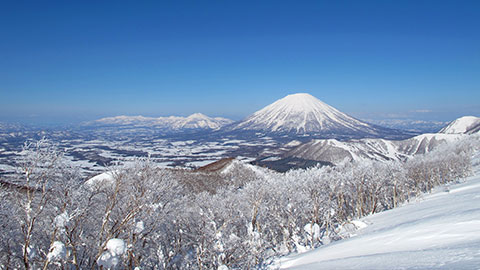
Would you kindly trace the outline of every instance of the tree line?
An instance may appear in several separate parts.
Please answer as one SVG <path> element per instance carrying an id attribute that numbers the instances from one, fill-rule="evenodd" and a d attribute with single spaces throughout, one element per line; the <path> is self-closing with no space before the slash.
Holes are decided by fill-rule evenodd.
<path id="1" fill-rule="evenodd" d="M 480 148 L 478 135 L 457 142 L 444 145 L 429 153 L 416 156 L 405 161 L 387 161 L 344 162 L 335 166 L 316 167 L 279 173 L 233 160 L 224 170 L 215 174 L 222 184 L 208 187 L 204 191 L 191 189 L 185 180 L 200 172 L 159 169 L 149 159 L 139 159 L 133 164 L 115 167 L 103 178 L 85 181 L 77 169 L 62 157 L 64 153 L 48 140 L 26 143 L 18 164 L 18 173 L 2 184 L 0 191 L 0 269 L 248 269 L 262 269 L 267 267 L 275 257 L 317 247 L 349 236 L 356 226 L 352 221 L 368 215 L 396 207 L 442 184 L 448 192 L 448 184 L 463 179 L 471 173 L 471 155 Z"/>

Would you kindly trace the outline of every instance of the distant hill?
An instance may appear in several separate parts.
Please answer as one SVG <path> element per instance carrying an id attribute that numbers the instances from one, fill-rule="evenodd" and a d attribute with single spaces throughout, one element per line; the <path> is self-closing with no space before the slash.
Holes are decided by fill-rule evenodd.
<path id="1" fill-rule="evenodd" d="M 232 120 L 220 117 L 212 118 L 200 113 L 196 113 L 186 117 L 173 116 L 165 117 L 156 117 L 158 118 L 139 116 L 118 116 L 99 119 L 91 122 L 85 123 L 85 126 L 110 127 L 148 127 L 160 129 L 166 132 L 176 132 L 188 130 L 217 130 L 224 126 L 232 123 Z"/>

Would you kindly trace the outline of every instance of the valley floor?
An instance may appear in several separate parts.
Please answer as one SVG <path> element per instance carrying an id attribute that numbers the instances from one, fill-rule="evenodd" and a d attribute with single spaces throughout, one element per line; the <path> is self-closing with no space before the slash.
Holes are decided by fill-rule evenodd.
<path id="1" fill-rule="evenodd" d="M 438 188 L 430 194 L 425 195 L 417 200 L 401 207 L 366 217 L 361 220 L 368 226 L 357 231 L 357 235 L 302 254 L 289 256 L 279 259 L 274 268 L 287 269 L 480 269 L 480 172 L 477 157 L 475 174 L 462 183 Z"/>

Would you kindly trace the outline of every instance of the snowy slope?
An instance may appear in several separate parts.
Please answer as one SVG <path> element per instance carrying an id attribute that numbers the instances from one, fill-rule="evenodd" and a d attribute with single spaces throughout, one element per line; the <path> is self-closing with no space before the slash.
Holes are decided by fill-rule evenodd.
<path id="1" fill-rule="evenodd" d="M 108 126 L 122 126 L 145 127 L 163 128 L 162 129 L 175 131 L 189 129 L 216 130 L 224 126 L 232 123 L 233 121 L 229 119 L 219 117 L 213 118 L 200 113 L 196 113 L 186 117 L 181 117 L 175 116 L 152 118 L 154 117 L 134 116 L 120 116 L 103 118 L 86 124 L 88 125 L 99 126 L 105 125 Z"/>
<path id="2" fill-rule="evenodd" d="M 344 160 L 355 160 L 357 161 L 367 159 L 378 160 L 401 159 L 405 157 L 397 150 L 397 146 L 391 141 L 380 139 L 365 139 L 346 141 L 346 142 L 333 139 L 326 140 L 313 140 L 307 143 L 301 145 L 291 150 L 287 155 L 301 158 L 309 160 L 313 160 L 329 162 L 335 164 Z"/>
<path id="3" fill-rule="evenodd" d="M 464 183 L 450 186 L 448 192 L 443 188 L 438 188 L 436 192 L 425 196 L 417 201 L 404 206 L 367 217 L 361 220 L 369 226 L 358 231 L 356 236 L 327 245 L 306 253 L 283 258 L 276 264 L 281 269 L 480 269 L 480 171 L 470 178 Z"/>
<path id="4" fill-rule="evenodd" d="M 445 143 L 449 143 L 457 141 L 469 136 L 464 134 L 446 134 L 433 133 L 429 134 L 425 134 L 419 135 L 409 139 L 400 141 L 392 141 L 397 147 L 397 151 L 403 154 L 408 155 L 422 154 L 427 153 L 433 150 L 439 146 Z"/>
<path id="5" fill-rule="evenodd" d="M 479 117 L 471 116 L 466 116 L 457 119 L 453 121 L 445 127 L 441 129 L 439 133 L 452 134 L 470 134 L 479 133 L 480 131 L 480 119 Z"/>
<path id="6" fill-rule="evenodd" d="M 303 93 L 300 93 L 287 96 L 275 102 L 256 112 L 242 121 L 232 126 L 231 130 L 255 130 L 276 133 L 315 134 L 328 134 L 333 135 L 337 134 L 346 135 L 356 134 L 362 136 L 381 137 L 385 130 L 361 121 L 341 112 L 317 99 L 309 94 Z"/>
<path id="7" fill-rule="evenodd" d="M 285 156 L 292 156 L 305 159 L 330 162 L 335 164 L 344 160 L 363 160 L 367 159 L 374 160 L 402 160 L 410 156 L 417 154 L 423 154 L 431 151 L 443 144 L 454 142 L 469 136 L 478 136 L 480 127 L 480 118 L 467 116 L 456 119 L 438 133 L 428 133 L 419 135 L 408 139 L 400 140 L 370 139 L 361 139 L 344 141 L 340 141 L 332 139 L 326 140 L 317 139 L 300 145 L 291 150 Z"/>
<path id="8" fill-rule="evenodd" d="M 402 160 L 410 156 L 417 154 L 421 154 L 429 152 L 433 150 L 444 143 L 457 141 L 464 137 L 470 135 L 458 134 L 422 134 L 409 139 L 396 141 L 395 140 L 375 139 L 362 139 L 346 141 L 339 141 L 334 139 L 324 140 L 313 140 L 298 146 L 290 151 L 286 156 L 292 156 L 310 160 L 324 161 L 334 163 L 340 162 L 345 159 L 352 160 Z"/>

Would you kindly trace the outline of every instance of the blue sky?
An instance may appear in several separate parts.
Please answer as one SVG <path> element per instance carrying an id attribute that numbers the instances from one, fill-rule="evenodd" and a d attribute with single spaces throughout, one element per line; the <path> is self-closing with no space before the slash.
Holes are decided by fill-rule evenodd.
<path id="1" fill-rule="evenodd" d="M 72 122 L 116 115 L 145 115 L 149 116 L 186 115 L 196 112 L 239 119 L 290 93 L 306 92 L 339 109 L 360 118 L 408 118 L 449 120 L 465 114 L 480 116 L 480 1 L 418 1 L 136 1 L 3 1 L 0 6 L 0 120 L 49 121 Z"/>

